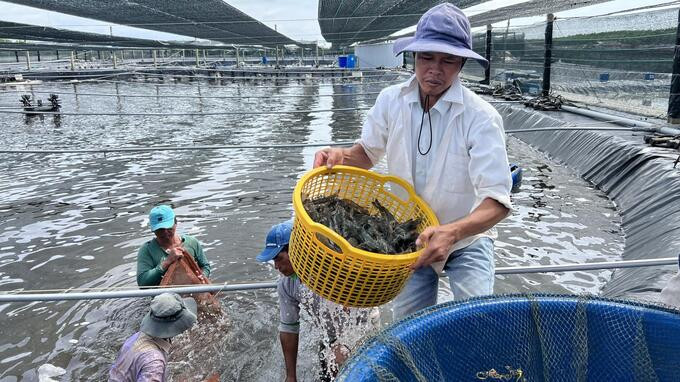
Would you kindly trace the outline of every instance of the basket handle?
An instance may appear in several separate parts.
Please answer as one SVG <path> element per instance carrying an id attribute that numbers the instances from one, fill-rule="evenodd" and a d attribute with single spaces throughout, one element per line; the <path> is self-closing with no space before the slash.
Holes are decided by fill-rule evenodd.
<path id="1" fill-rule="evenodd" d="M 345 254 L 351 252 L 350 248 L 346 240 L 341 236 L 332 230 L 316 222 L 312 222 L 309 226 L 309 230 L 315 235 L 319 238 L 320 237 L 327 239 L 340 248 L 342 254 Z M 327 244 L 322 242 L 322 244 L 332 251 L 336 252 L 333 248 L 329 248 Z"/>
<path id="2" fill-rule="evenodd" d="M 408 195 L 407 201 L 411 199 L 411 195 L 416 194 L 413 190 L 413 186 L 411 185 L 403 179 L 397 176 L 389 175 L 377 174 L 383 183 L 383 187 L 388 183 L 394 183 L 401 187 L 405 190 Z"/>

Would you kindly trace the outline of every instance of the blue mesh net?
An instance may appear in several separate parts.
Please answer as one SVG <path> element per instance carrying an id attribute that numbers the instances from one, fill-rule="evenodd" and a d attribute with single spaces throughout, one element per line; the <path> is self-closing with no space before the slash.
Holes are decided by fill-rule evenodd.
<path id="1" fill-rule="evenodd" d="M 657 306 L 582 296 L 541 296 L 495 296 L 439 305 L 417 313 L 391 326 L 366 342 L 344 366 L 339 377 L 341 381 L 456 381 L 480 380 L 534 381 L 680 381 L 680 370 L 677 366 L 680 352 L 680 312 Z"/>

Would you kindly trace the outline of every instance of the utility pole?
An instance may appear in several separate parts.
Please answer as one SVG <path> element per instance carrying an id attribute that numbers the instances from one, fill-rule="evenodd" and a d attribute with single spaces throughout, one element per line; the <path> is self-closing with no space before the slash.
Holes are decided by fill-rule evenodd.
<path id="1" fill-rule="evenodd" d="M 680 44 L 680 25 L 679 23 L 676 33 L 676 42 L 674 50 L 673 70 L 671 80 L 669 103 L 667 121 L 672 124 L 680 124 Z M 680 9 L 678 15 L 678 20 L 680 23 Z"/>
<path id="2" fill-rule="evenodd" d="M 491 61 L 492 43 L 492 28 L 491 24 L 488 24 L 486 34 L 486 48 L 485 55 L 488 63 L 485 69 L 485 77 L 482 83 L 488 85 L 490 84 Z"/>
<path id="3" fill-rule="evenodd" d="M 544 65 L 543 82 L 542 91 L 542 95 L 546 97 L 548 96 L 550 91 L 551 71 L 551 63 L 553 32 L 553 26 L 554 16 L 552 13 L 547 15 L 547 21 L 545 35 L 545 46 Z"/>

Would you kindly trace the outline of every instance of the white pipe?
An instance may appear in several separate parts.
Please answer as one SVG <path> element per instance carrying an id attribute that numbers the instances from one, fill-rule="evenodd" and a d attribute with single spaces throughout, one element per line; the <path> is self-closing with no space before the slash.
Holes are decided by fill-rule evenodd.
<path id="1" fill-rule="evenodd" d="M 155 296 L 164 293 L 195 293 L 236 291 L 271 288 L 276 288 L 276 283 L 271 282 L 268 283 L 232 284 L 234 285 L 221 284 L 216 284 L 186 287 L 168 288 L 151 288 L 122 291 L 98 292 L 54 293 L 28 294 L 14 294 L 8 293 L 0 294 L 0 303 L 9 302 L 51 301 L 74 300 L 112 299 L 117 298 L 134 298 Z"/>
<path id="2" fill-rule="evenodd" d="M 575 127 L 564 126 L 560 127 L 536 128 L 506 130 L 505 133 L 522 133 L 529 132 L 552 131 L 571 131 L 576 130 L 599 131 L 636 131 L 636 129 L 625 127 L 586 127 L 588 126 L 580 127 Z"/>
<path id="3" fill-rule="evenodd" d="M 512 274 L 535 273 L 563 272 L 568 271 L 594 270 L 603 269 L 630 268 L 650 266 L 658 266 L 673 265 L 678 266 L 678 257 L 670 257 L 668 258 L 647 259 L 635 260 L 629 260 L 609 262 L 597 262 L 581 264 L 544 265 L 535 266 L 513 267 L 500 267 L 495 269 L 495 274 Z"/>
<path id="4" fill-rule="evenodd" d="M 128 298 L 148 297 L 167 292 L 174 293 L 195 293 L 229 291 L 237 291 L 257 289 L 276 288 L 276 283 L 268 283 L 229 284 L 217 284 L 171 288 L 151 288 L 135 290 L 103 292 L 84 292 L 64 293 L 20 294 L 8 292 L 0 294 L 0 303 L 17 302 L 48 301 Z M 588 270 L 641 267 L 650 266 L 678 265 L 678 257 L 607 262 L 598 262 L 582 264 L 547 265 L 516 267 L 500 267 L 495 269 L 495 274 L 513 274 L 558 272 Z"/>
<path id="5" fill-rule="evenodd" d="M 562 105 L 560 110 L 562 110 L 576 114 L 587 116 L 595 119 L 607 121 L 625 126 L 629 126 L 631 127 L 636 126 L 649 127 L 653 125 L 647 122 L 639 121 L 627 118 L 604 113 L 592 110 L 576 107 Z"/>

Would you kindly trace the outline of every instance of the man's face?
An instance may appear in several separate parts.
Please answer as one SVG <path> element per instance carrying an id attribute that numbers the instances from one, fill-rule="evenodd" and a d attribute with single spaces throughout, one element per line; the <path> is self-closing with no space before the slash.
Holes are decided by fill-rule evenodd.
<path id="1" fill-rule="evenodd" d="M 154 231 L 154 234 L 159 242 L 164 243 L 171 242 L 174 237 L 176 229 L 176 221 L 175 224 L 170 228 L 164 229 L 166 228 L 161 228 Z"/>
<path id="2" fill-rule="evenodd" d="M 416 52 L 415 69 L 416 77 L 423 95 L 438 96 L 442 94 L 445 90 L 449 88 L 461 70 L 463 59 L 460 57 L 449 54 L 433 52 Z"/>
<path id="3" fill-rule="evenodd" d="M 283 249 L 274 259 L 274 263 L 275 267 L 279 272 L 285 276 L 291 276 L 294 272 L 292 265 L 290 261 L 288 251 Z"/>

